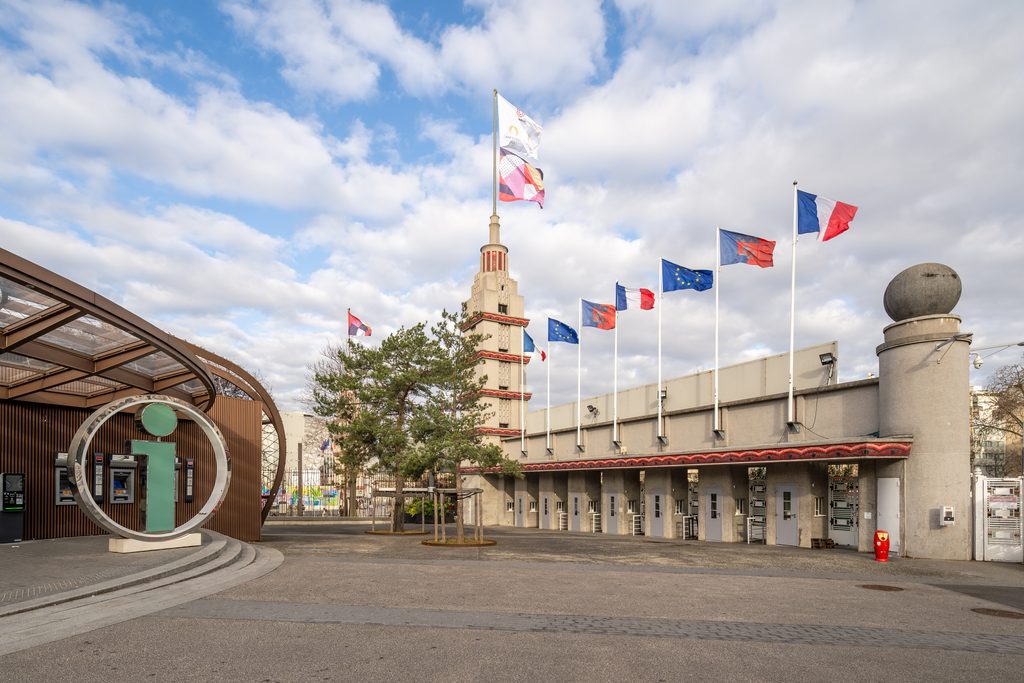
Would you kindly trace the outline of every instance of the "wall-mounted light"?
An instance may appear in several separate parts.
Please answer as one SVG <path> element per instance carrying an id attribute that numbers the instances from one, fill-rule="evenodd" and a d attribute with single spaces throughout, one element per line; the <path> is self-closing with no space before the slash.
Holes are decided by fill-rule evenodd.
<path id="1" fill-rule="evenodd" d="M 827 366 L 835 364 L 837 360 L 836 356 L 830 352 L 826 352 L 819 355 L 819 359 L 822 366 Z"/>

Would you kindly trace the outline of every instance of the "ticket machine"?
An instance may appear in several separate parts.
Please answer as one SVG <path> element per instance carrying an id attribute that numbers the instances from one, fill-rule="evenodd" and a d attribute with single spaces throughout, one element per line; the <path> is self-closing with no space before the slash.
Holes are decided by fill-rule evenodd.
<path id="1" fill-rule="evenodd" d="M 138 474 L 138 464 L 135 456 L 126 454 L 110 454 L 109 459 L 109 504 L 121 504 L 134 503 Z"/>
<path id="2" fill-rule="evenodd" d="M 74 490 L 71 478 L 68 471 L 68 453 L 56 453 L 54 460 L 55 500 L 55 504 L 59 506 L 66 505 L 74 505 L 76 502 L 74 496 Z"/>
<path id="3" fill-rule="evenodd" d="M 0 473 L 0 543 L 13 543 L 22 541 L 24 534 L 24 515 L 26 499 L 26 485 L 24 473 Z"/>

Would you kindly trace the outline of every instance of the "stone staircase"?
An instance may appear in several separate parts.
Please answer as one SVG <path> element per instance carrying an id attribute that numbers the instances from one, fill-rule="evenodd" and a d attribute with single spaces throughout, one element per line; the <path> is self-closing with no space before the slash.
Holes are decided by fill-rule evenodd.
<path id="1" fill-rule="evenodd" d="M 203 530 L 203 545 L 190 554 L 168 563 L 131 574 L 7 604 L 0 606 L 0 656 L 155 612 L 203 597 L 252 580 L 273 571 L 283 562 L 283 556 L 275 549 L 255 546 L 208 530 Z"/>

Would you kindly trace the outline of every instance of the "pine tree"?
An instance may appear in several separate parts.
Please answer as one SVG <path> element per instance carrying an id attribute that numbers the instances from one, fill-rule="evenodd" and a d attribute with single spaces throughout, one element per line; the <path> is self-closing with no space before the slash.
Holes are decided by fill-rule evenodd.
<path id="1" fill-rule="evenodd" d="M 498 446 L 486 444 L 479 430 L 488 417 L 479 393 L 486 383 L 486 377 L 476 377 L 476 367 L 479 361 L 476 354 L 484 335 L 462 333 L 466 316 L 444 311 L 440 322 L 430 329 L 434 338 L 433 380 L 423 402 L 416 410 L 411 425 L 411 433 L 416 444 L 414 460 L 409 467 L 420 471 L 453 472 L 456 490 L 456 542 L 463 543 L 465 539 L 461 468 L 464 463 L 479 467 L 499 467 L 506 474 L 519 475 L 519 463 L 505 457 Z"/>

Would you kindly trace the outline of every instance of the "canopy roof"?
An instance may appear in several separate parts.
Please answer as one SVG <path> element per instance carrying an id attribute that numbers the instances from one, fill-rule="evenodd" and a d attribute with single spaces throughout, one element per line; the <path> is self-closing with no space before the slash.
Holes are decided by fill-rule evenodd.
<path id="1" fill-rule="evenodd" d="M 0 399 L 50 403 L 87 408 L 97 407 L 117 398 L 144 393 L 159 393 L 177 397 L 205 410 L 211 406 L 217 393 L 212 375 L 190 345 L 172 336 L 98 294 L 0 248 Z"/>

